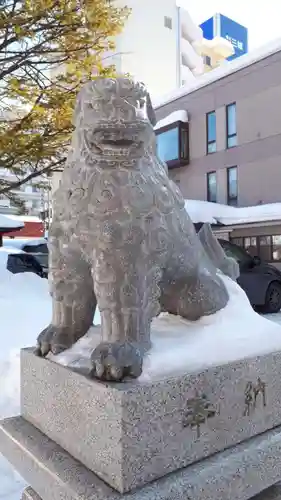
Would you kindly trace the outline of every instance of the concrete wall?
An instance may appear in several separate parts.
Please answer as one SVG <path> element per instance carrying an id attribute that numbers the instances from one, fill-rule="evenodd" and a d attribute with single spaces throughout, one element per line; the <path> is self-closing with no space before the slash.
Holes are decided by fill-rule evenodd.
<path id="1" fill-rule="evenodd" d="M 218 202 L 227 203 L 226 168 L 230 166 L 238 166 L 238 205 L 244 206 L 281 201 L 281 51 L 227 76 L 157 109 L 157 118 L 161 119 L 177 109 L 187 109 L 190 119 L 190 165 L 171 171 L 171 177 L 176 179 L 185 197 L 206 200 L 207 196 L 207 188 L 206 173 L 212 171 L 217 171 Z M 226 105 L 236 101 L 237 129 L 238 145 L 232 149 L 226 150 Z M 217 142 L 217 152 L 206 156 L 206 113 L 216 110 Z"/>

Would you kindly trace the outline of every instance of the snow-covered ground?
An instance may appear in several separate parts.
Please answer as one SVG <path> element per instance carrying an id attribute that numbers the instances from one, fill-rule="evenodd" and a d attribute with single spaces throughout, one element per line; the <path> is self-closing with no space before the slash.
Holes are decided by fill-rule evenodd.
<path id="1" fill-rule="evenodd" d="M 47 281 L 42 279 L 31 273 L 14 275 L 4 270 L 7 257 L 6 251 L 0 251 L 0 290 L 1 334 L 0 367 L 1 393 L 0 400 L 0 418 L 19 414 L 19 351 L 22 346 L 28 346 L 33 344 L 36 337 L 36 331 L 40 331 L 49 321 L 51 306 L 48 294 Z M 24 486 L 23 481 L 7 462 L 4 458 L 0 456 L 0 499 L 7 500 L 19 500 Z"/>
<path id="2" fill-rule="evenodd" d="M 4 269 L 7 256 L 7 252 L 0 249 L 0 304 L 2 335 L 1 339 L 0 362 L 1 393 L 0 398 L 0 418 L 19 414 L 19 351 L 21 347 L 33 345 L 38 333 L 49 323 L 51 312 L 51 303 L 48 293 L 48 285 L 47 280 L 42 279 L 31 273 L 13 275 Z M 25 486 L 24 482 L 1 455 L 0 457 L 0 500 L 17 500 L 21 499 L 21 493 Z M 281 325 L 281 313 L 268 318 Z M 96 316 L 95 323 L 99 323 L 99 315 Z M 224 332 L 229 335 L 229 331 Z"/>
<path id="3" fill-rule="evenodd" d="M 19 391 L 20 383 L 19 356 L 20 348 L 34 345 L 38 334 L 49 323 L 51 315 L 51 303 L 48 290 L 48 283 L 46 279 L 42 279 L 32 273 L 26 273 L 14 275 L 6 270 L 7 253 L 14 250 L 11 249 L 0 248 L 0 308 L 1 328 L 0 369 L 1 392 L 0 397 L 0 419 L 19 414 L 20 410 L 19 403 L 20 395 Z M 0 454 L 0 500 L 17 500 L 21 499 L 21 493 L 25 486 L 24 482 Z M 99 322 L 99 313 L 95 318 L 95 322 Z"/>

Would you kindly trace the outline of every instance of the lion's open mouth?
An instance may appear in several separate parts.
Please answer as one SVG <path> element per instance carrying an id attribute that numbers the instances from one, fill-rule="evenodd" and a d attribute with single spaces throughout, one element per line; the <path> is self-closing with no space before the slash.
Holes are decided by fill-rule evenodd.
<path id="1" fill-rule="evenodd" d="M 134 143 L 134 141 L 130 140 L 122 139 L 116 140 L 103 140 L 102 143 L 103 145 L 112 147 L 125 148 L 132 146 Z"/>

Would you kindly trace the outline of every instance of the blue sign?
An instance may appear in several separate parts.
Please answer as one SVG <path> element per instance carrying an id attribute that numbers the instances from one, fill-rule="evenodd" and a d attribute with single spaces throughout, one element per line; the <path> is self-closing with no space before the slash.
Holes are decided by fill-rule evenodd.
<path id="1" fill-rule="evenodd" d="M 200 25 L 201 29 L 202 29 L 204 38 L 208 40 L 212 40 L 216 35 L 214 35 L 214 18 L 212 17 L 210 18 Z"/>
<path id="2" fill-rule="evenodd" d="M 234 54 L 228 57 L 228 60 L 232 60 L 248 52 L 248 32 L 247 28 L 227 17 L 221 14 L 215 14 L 213 17 L 207 20 L 203 23 L 200 26 L 203 32 L 204 38 L 210 40 L 217 36 L 224 38 L 231 42 L 234 49 Z"/>

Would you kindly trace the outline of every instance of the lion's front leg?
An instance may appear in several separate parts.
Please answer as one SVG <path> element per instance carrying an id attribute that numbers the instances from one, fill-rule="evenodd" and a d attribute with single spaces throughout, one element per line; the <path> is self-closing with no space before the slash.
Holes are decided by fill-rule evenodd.
<path id="1" fill-rule="evenodd" d="M 50 273 L 49 277 L 52 300 L 52 320 L 49 326 L 40 333 L 37 339 L 36 355 L 45 356 L 50 352 L 57 354 L 70 347 L 80 338 L 87 333 L 92 324 L 96 306 L 96 299 L 94 293 L 92 277 L 90 265 L 83 259 L 81 253 L 72 247 L 69 241 L 62 237 L 60 238 L 51 238 L 49 242 L 50 256 Z"/>
<path id="2" fill-rule="evenodd" d="M 152 317 L 158 312 L 158 298 L 160 294 L 157 284 L 157 271 L 146 259 L 145 255 L 141 253 L 141 248 L 129 245 L 121 250 L 117 250 L 106 253 L 101 252 L 95 263 L 94 275 L 95 291 L 101 316 L 102 343 L 93 351 L 91 358 L 92 364 L 92 375 L 103 380 L 120 381 L 126 377 L 136 378 L 141 375 L 144 354 L 150 347 L 150 326 Z"/>

